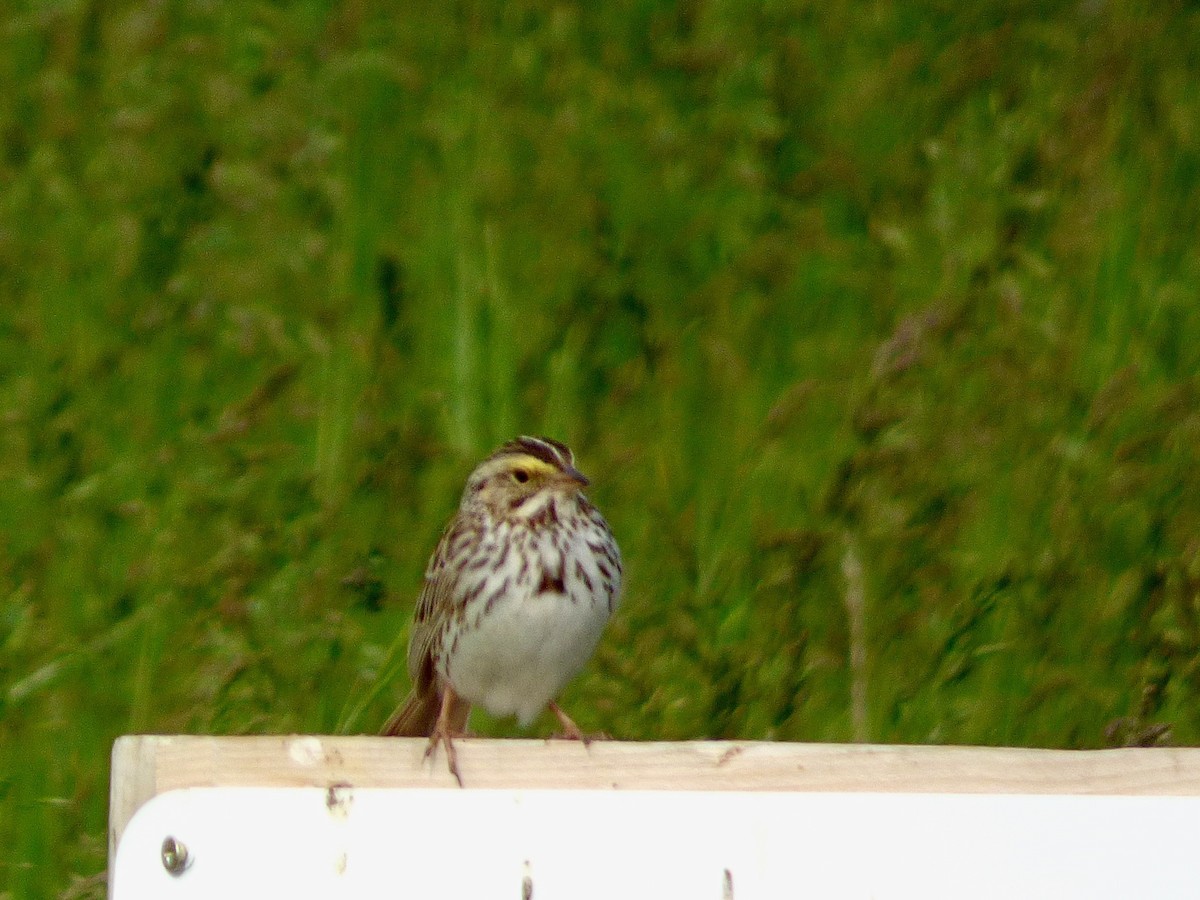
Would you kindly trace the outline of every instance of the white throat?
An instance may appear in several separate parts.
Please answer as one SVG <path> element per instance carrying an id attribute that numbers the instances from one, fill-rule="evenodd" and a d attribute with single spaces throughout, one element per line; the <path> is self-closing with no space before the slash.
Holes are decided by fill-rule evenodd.
<path id="1" fill-rule="evenodd" d="M 513 517 L 528 520 L 540 515 L 551 506 L 555 506 L 559 498 L 551 491 L 540 491 L 527 499 L 513 511 Z"/>

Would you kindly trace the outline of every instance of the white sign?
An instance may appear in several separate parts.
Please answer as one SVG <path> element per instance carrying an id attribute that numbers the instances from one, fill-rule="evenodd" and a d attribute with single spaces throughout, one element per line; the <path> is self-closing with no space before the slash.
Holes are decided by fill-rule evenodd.
<path id="1" fill-rule="evenodd" d="M 169 792 L 151 799 L 131 820 L 117 848 L 112 900 L 195 898 L 503 898 L 517 900 L 800 898 L 1200 898 L 1200 797 L 601 791 L 356 789 L 342 788 L 200 788 Z"/>

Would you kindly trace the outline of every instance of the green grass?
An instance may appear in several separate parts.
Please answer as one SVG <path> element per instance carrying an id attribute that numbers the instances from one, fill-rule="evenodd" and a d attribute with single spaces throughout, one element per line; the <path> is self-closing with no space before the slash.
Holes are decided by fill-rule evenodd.
<path id="1" fill-rule="evenodd" d="M 571 441 L 625 550 L 628 596 L 595 659 L 563 699 L 582 727 L 629 739 L 740 738 L 839 741 L 938 742 L 1090 747 L 1147 740 L 1164 724 L 1173 743 L 1200 743 L 1200 93 L 1200 14 L 1188 5 L 1064 4 L 473 4 L 396 12 L 392 4 L 15 2 L 0 13 L 0 589 L 0 897 L 86 896 L 104 865 L 108 752 L 114 736 L 135 731 L 226 733 L 374 731 L 407 686 L 394 672 L 425 561 L 475 459 L 515 433 L 544 432 Z M 852 712 L 846 554 L 861 562 L 866 663 L 864 724 Z M 512 724 L 477 718 L 479 732 L 512 735 Z"/>

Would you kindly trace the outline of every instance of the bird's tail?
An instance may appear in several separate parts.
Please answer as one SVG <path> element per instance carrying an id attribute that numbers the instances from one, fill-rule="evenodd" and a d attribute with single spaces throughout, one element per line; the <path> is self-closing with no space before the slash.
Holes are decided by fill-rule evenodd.
<path id="1" fill-rule="evenodd" d="M 387 721 L 379 734 L 386 736 L 415 737 L 427 737 L 432 734 L 440 711 L 439 697 L 437 691 L 420 692 L 413 690 Z"/>

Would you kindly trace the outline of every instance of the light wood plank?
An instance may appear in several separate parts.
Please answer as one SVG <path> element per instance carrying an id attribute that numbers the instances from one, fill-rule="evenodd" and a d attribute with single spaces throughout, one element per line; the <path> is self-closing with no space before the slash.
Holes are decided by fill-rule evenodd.
<path id="1" fill-rule="evenodd" d="M 711 741 L 672 743 L 593 742 L 588 746 L 566 741 L 463 739 L 455 742 L 466 788 L 578 788 L 609 790 L 677 790 L 1164 795 L 1200 795 L 1200 749 L 1165 748 L 1070 751 L 1005 748 L 805 744 Z M 427 762 L 423 739 L 331 736 L 269 736 L 229 737 L 144 735 L 120 737 L 114 746 L 109 830 L 111 860 L 126 824 L 140 806 L 156 794 L 180 788 L 213 786 L 382 787 L 458 788 L 447 770 L 442 752 Z"/>

